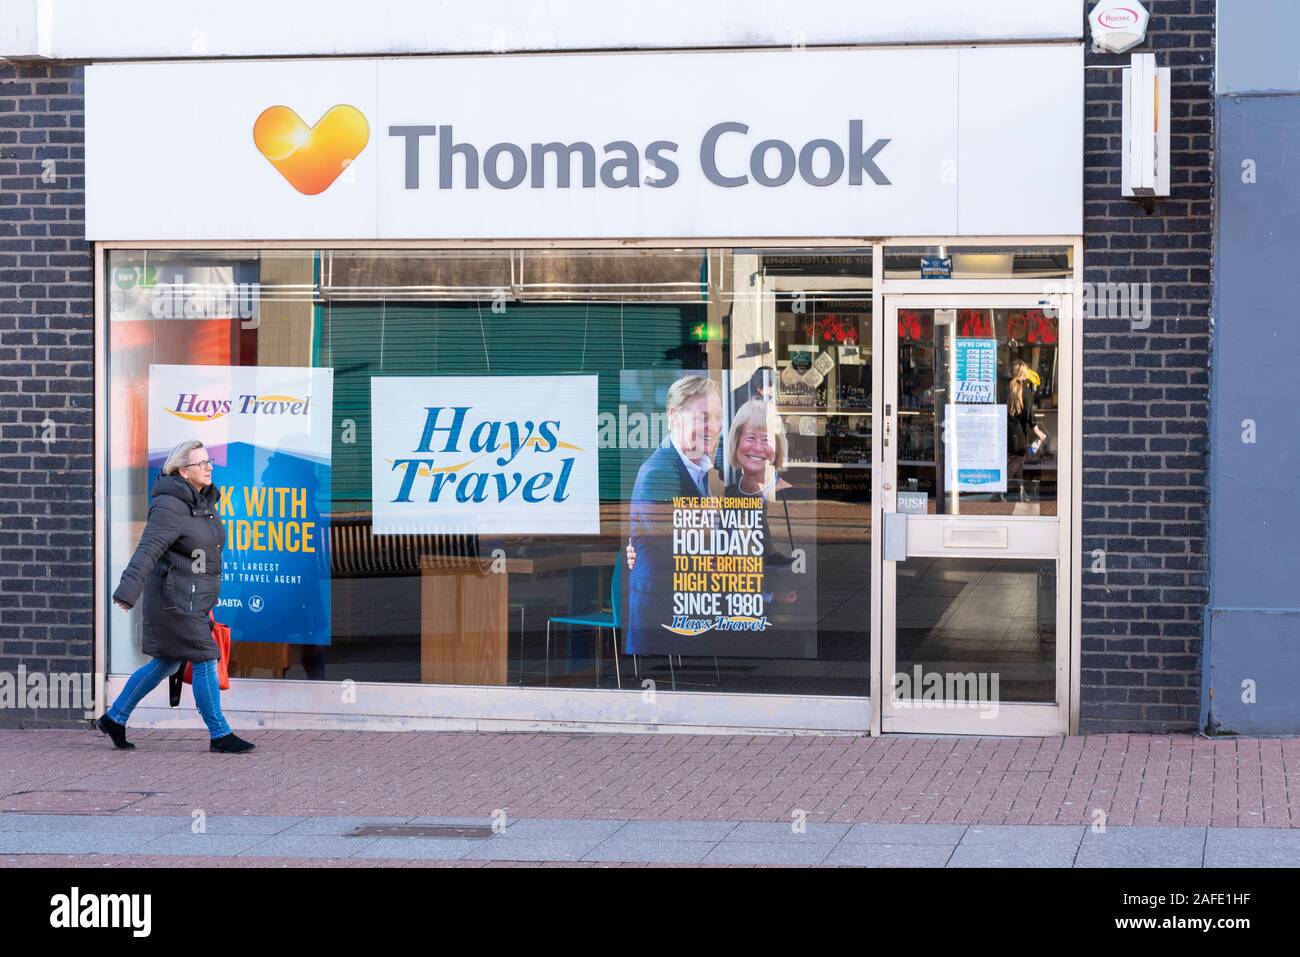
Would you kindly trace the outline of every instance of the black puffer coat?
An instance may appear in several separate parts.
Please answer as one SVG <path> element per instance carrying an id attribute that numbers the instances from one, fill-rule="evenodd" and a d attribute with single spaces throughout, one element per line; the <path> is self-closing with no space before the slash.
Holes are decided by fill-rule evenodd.
<path id="1" fill-rule="evenodd" d="M 225 530 L 215 510 L 220 492 L 211 484 L 200 492 L 178 475 L 160 475 L 154 485 L 146 526 L 139 544 L 112 597 L 134 607 L 143 594 L 143 652 L 151 657 L 199 662 L 219 658 L 219 652 L 207 617 L 219 598 Z"/>

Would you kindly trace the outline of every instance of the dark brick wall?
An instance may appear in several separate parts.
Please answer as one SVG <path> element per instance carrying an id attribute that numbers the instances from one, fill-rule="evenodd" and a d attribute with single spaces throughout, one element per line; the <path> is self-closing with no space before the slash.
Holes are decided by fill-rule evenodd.
<path id="1" fill-rule="evenodd" d="M 84 239 L 84 121 L 82 67 L 71 65 L 18 65 L 0 62 L 0 671 L 15 673 L 20 661 L 28 671 L 85 672 L 92 670 L 93 636 L 93 269 L 91 249 Z M 80 712 L 0 708 L 0 727 L 66 725 L 80 718 Z"/>
<path id="2" fill-rule="evenodd" d="M 1214 0 L 1146 0 L 1151 16 L 1147 41 L 1133 52 L 1155 52 L 1158 65 L 1171 67 L 1171 196 L 1145 203 L 1120 196 L 1121 76 L 1119 69 L 1088 69 L 1085 95 L 1084 282 L 1151 282 L 1151 326 L 1135 330 L 1128 319 L 1083 318 L 1083 587 L 1081 731 L 1195 730 L 1199 711 L 1203 611 L 1208 597 L 1206 563 L 1212 211 Z M 1087 66 L 1127 65 L 1131 57 L 1089 53 Z M 1098 549 L 1104 553 L 1105 571 L 1092 571 Z"/>

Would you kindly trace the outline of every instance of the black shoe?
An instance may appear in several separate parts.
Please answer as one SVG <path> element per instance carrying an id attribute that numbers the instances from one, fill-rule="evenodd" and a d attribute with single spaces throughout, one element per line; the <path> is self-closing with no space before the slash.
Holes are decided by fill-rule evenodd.
<path id="1" fill-rule="evenodd" d="M 114 721 L 105 714 L 91 723 L 95 728 L 111 738 L 115 748 L 126 750 L 134 749 L 136 746 L 126 740 L 125 731 L 125 726 Z"/>
<path id="2" fill-rule="evenodd" d="M 214 752 L 238 754 L 253 750 L 255 745 L 238 737 L 233 732 L 225 736 L 210 741 L 210 751 Z"/>

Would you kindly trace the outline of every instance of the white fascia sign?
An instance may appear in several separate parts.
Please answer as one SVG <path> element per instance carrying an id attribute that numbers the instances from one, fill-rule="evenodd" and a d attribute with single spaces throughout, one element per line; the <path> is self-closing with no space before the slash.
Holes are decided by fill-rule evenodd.
<path id="1" fill-rule="evenodd" d="M 841 237 L 896 235 L 1072 235 L 1082 232 L 1083 47 L 1051 44 L 965 48 L 769 51 L 372 59 L 321 59 L 94 64 L 86 69 L 87 238 L 102 240 L 251 241 Z"/>
<path id="2" fill-rule="evenodd" d="M 1149 20 L 1149 13 L 1139 0 L 1102 0 L 1093 9 L 1088 18 L 1095 52 L 1120 53 L 1126 52 L 1144 41 Z"/>

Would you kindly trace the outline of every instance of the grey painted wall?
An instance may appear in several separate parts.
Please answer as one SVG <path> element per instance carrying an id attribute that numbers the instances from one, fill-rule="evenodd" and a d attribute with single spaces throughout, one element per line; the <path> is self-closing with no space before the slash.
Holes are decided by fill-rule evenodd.
<path id="1" fill-rule="evenodd" d="M 1211 479 L 1211 592 L 1206 624 L 1208 657 L 1202 719 L 1222 733 L 1300 733 L 1300 95 L 1233 95 L 1218 97 L 1218 231 L 1216 252 Z M 1282 76 L 1281 63 L 1244 65 L 1240 48 L 1233 55 L 1236 82 L 1272 82 Z M 1285 59 L 1294 84 L 1300 56 L 1263 42 L 1257 58 Z M 1241 4 L 1223 4 L 1219 21 L 1242 19 Z M 1291 22 L 1300 25 L 1299 3 Z M 1235 34 L 1225 26 L 1222 37 Z"/>
<path id="2" fill-rule="evenodd" d="M 1218 3 L 1216 93 L 1300 91 L 1300 54 L 1295 43 L 1300 34 L 1300 3 L 1295 0 L 1222 0 Z"/>

